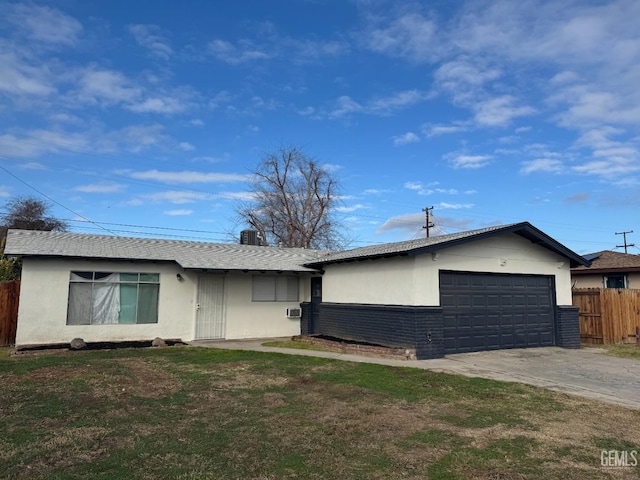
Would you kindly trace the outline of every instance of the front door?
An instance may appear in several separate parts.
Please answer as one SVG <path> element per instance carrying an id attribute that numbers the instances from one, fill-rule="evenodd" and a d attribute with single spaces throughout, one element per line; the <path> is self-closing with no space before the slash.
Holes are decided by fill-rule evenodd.
<path id="1" fill-rule="evenodd" d="M 309 332 L 313 334 L 314 333 L 319 333 L 314 330 L 319 326 L 320 305 L 322 302 L 322 277 L 311 277 L 311 308 L 312 312 L 311 319 L 311 324 L 309 327 Z"/>
<path id="2" fill-rule="evenodd" d="M 200 276 L 198 280 L 198 285 L 196 311 L 196 339 L 223 339 L 225 334 L 224 276 L 219 275 L 209 275 L 207 276 Z"/>

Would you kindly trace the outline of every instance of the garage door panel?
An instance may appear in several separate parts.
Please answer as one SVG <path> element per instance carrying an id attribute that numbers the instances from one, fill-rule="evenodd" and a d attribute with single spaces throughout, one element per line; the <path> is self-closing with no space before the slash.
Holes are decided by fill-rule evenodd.
<path id="1" fill-rule="evenodd" d="M 496 349 L 554 345 L 555 320 L 554 309 L 553 282 L 549 277 L 530 275 L 515 275 L 449 272 L 440 272 L 441 304 L 443 308 L 445 347 L 445 353 L 457 353 Z"/>

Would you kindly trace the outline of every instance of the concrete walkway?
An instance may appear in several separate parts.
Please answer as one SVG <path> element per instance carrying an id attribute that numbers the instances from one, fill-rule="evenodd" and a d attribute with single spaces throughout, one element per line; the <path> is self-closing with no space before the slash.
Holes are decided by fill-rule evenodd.
<path id="1" fill-rule="evenodd" d="M 513 382 L 518 382 L 543 387 L 562 392 L 638 409 L 640 409 L 640 361 L 613 357 L 602 354 L 604 350 L 596 348 L 586 348 L 579 350 L 570 350 L 554 347 L 506 350 L 450 355 L 442 359 L 426 360 L 398 360 L 328 352 L 270 347 L 261 346 L 264 342 L 290 339 L 286 338 L 215 341 L 194 341 L 189 344 L 196 346 L 236 350 L 248 350 L 327 358 L 353 362 L 370 363 L 393 366 L 419 368 L 434 371 Z"/>

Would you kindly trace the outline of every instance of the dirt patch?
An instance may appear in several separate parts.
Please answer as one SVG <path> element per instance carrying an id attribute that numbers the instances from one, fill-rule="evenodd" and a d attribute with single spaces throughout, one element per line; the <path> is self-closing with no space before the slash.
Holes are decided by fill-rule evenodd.
<path id="1" fill-rule="evenodd" d="M 26 379 L 50 385 L 51 390 L 59 392 L 66 388 L 63 382 L 76 381 L 84 381 L 92 388 L 92 396 L 99 397 L 138 396 L 142 397 L 155 398 L 171 394 L 180 389 L 180 384 L 173 375 L 160 366 L 156 366 L 138 358 L 125 358 L 103 363 L 94 362 L 90 364 L 81 366 L 65 366 L 47 367 L 39 369 L 24 375 Z"/>
<path id="2" fill-rule="evenodd" d="M 292 337 L 292 342 L 300 342 L 320 346 L 335 352 L 380 358 L 388 358 L 400 360 L 416 360 L 416 355 L 415 348 L 396 348 L 343 339 L 332 337 L 308 335 L 300 335 Z"/>
<path id="3" fill-rule="evenodd" d="M 211 383 L 214 388 L 226 390 L 245 389 L 264 389 L 274 387 L 278 387 L 286 385 L 289 380 L 286 376 L 277 375 L 273 373 L 254 373 L 251 364 L 242 362 L 232 364 L 225 364 L 223 368 L 219 369 L 212 373 L 211 378 Z"/>

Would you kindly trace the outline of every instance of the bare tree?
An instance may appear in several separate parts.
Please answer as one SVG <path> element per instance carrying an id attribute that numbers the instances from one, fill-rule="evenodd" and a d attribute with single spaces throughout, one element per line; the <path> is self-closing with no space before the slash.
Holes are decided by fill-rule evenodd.
<path id="1" fill-rule="evenodd" d="M 0 215 L 0 238 L 6 238 L 7 230 L 11 228 L 16 229 L 51 231 L 66 231 L 68 226 L 64 221 L 49 215 L 50 205 L 42 200 L 32 197 L 15 197 L 7 202 L 4 206 L 4 210 Z"/>
<path id="2" fill-rule="evenodd" d="M 281 244 L 287 247 L 295 247 L 325 249 L 339 248 L 344 242 L 340 226 L 333 217 L 336 204 L 339 185 L 337 179 L 324 167 L 295 147 L 282 147 L 277 152 L 264 154 L 253 175 L 250 183 L 254 199 L 239 206 L 237 212 L 241 219 L 259 232 L 266 244 Z"/>

